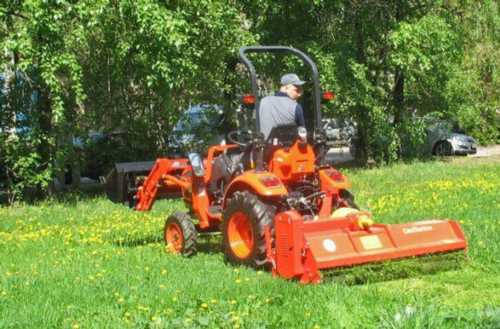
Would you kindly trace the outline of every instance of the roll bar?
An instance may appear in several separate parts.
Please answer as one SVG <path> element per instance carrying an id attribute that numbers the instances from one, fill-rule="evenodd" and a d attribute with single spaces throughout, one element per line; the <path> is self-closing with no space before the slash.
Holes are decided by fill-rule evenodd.
<path id="1" fill-rule="evenodd" d="M 256 132 L 260 132 L 259 108 L 260 100 L 258 89 L 256 70 L 253 64 L 246 55 L 249 53 L 289 53 L 301 59 L 304 64 L 308 65 L 311 70 L 313 83 L 313 108 L 315 116 L 315 128 L 321 128 L 321 122 L 320 101 L 321 101 L 318 71 L 316 65 L 306 54 L 301 51 L 291 47 L 281 46 L 249 46 L 240 48 L 239 53 L 239 57 L 248 70 L 251 78 L 252 92 L 255 97 L 256 123 Z"/>

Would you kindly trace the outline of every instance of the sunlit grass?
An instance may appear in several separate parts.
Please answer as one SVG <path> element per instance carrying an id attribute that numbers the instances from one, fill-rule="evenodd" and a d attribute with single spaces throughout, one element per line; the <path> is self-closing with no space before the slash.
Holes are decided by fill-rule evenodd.
<path id="1" fill-rule="evenodd" d="M 346 172 L 354 183 L 353 191 L 359 204 L 373 212 L 376 221 L 391 223 L 431 218 L 453 218 L 461 222 L 469 242 L 468 256 L 456 260 L 427 258 L 358 267 L 329 273 L 323 285 L 302 287 L 298 283 L 272 278 L 269 273 L 234 267 L 224 264 L 217 237 L 203 238 L 199 254 L 189 260 L 168 254 L 161 239 L 162 226 L 167 215 L 184 207 L 179 201 L 160 201 L 150 213 L 136 213 L 102 198 L 46 202 L 36 205 L 21 205 L 0 209 L 0 328 L 332 328 L 496 328 L 500 327 L 500 193 L 500 164 L 493 162 L 479 162 L 469 159 L 457 163 L 420 163 L 369 170 L 350 170 Z"/>

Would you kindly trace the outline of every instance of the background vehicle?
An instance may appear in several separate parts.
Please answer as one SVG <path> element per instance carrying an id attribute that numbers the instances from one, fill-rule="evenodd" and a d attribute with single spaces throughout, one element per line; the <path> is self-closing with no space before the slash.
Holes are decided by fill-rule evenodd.
<path id="1" fill-rule="evenodd" d="M 168 135 L 167 140 L 168 153 L 173 154 L 184 155 L 188 150 L 192 150 L 200 151 L 211 145 L 219 143 L 223 140 L 225 135 L 223 131 L 226 122 L 223 109 L 221 105 L 197 104 L 189 107 L 186 111 L 182 113 L 177 123 L 174 127 L 172 133 Z"/>
<path id="2" fill-rule="evenodd" d="M 444 121 L 437 121 L 437 122 L 430 124 L 427 129 L 427 152 L 433 155 L 442 156 L 475 154 L 477 151 L 477 142 L 470 136 L 463 134 L 458 127 L 450 122 Z"/>
<path id="3" fill-rule="evenodd" d="M 330 148 L 326 156 L 329 163 L 338 164 L 354 161 L 356 156 L 357 134 L 357 126 L 355 122 L 351 120 L 347 120 L 336 118 L 322 118 L 323 127 L 322 127 L 326 135 L 327 140 L 326 144 Z"/>

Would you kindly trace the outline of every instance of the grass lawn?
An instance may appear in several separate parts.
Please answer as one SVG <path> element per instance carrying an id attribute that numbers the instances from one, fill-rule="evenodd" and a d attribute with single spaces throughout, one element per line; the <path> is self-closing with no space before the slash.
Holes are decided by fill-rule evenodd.
<path id="1" fill-rule="evenodd" d="M 448 163 L 436 162 L 397 165 L 381 169 L 345 171 L 353 181 L 353 191 L 360 206 L 372 211 L 376 221 L 392 223 L 434 218 L 452 218 L 460 220 L 469 242 L 467 257 L 428 257 L 332 272 L 322 285 L 302 286 L 296 282 L 272 278 L 269 273 L 225 265 L 219 248 L 220 236 L 203 238 L 198 256 L 187 259 L 168 254 L 162 241 L 162 226 L 167 215 L 184 207 L 179 201 L 160 201 L 150 213 L 139 213 L 109 202 L 103 197 L 0 208 L 0 328 L 290 328 L 500 328 L 500 158 L 491 160 L 465 159 Z"/>

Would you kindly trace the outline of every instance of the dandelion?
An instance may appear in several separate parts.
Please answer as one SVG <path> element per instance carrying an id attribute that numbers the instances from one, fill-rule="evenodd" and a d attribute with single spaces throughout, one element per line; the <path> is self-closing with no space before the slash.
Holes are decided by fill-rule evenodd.
<path id="1" fill-rule="evenodd" d="M 201 308 L 206 309 L 208 308 L 208 304 L 206 303 L 202 303 L 201 306 Z"/>
<path id="2" fill-rule="evenodd" d="M 217 302 L 217 300 L 215 299 L 211 299 L 211 301 L 209 301 L 213 304 L 216 304 Z"/>
<path id="3" fill-rule="evenodd" d="M 240 282 L 241 284 L 241 278 L 240 280 L 239 278 L 235 280 L 235 283 L 239 284 Z"/>
<path id="4" fill-rule="evenodd" d="M 237 301 L 235 300 L 231 300 L 230 303 L 231 304 L 233 305 L 237 303 Z"/>

